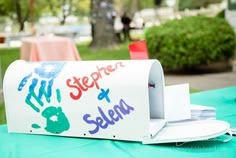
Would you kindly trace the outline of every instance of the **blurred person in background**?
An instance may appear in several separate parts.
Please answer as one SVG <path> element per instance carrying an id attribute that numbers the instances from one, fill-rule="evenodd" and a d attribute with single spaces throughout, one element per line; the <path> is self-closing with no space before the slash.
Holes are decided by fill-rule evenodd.
<path id="1" fill-rule="evenodd" d="M 131 40 L 130 33 L 130 26 L 131 20 L 127 14 L 126 12 L 122 15 L 121 20 L 121 21 L 123 25 L 123 30 L 122 28 L 123 34 L 123 38 L 124 36 L 123 41 L 124 41 L 128 40 L 126 39 Z"/>

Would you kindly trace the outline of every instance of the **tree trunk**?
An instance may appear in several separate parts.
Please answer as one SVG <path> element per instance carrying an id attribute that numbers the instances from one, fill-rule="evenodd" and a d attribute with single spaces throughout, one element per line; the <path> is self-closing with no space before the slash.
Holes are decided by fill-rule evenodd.
<path id="1" fill-rule="evenodd" d="M 92 40 L 91 47 L 96 48 L 111 48 L 115 46 L 118 42 L 118 39 L 115 32 L 114 27 L 114 19 L 115 19 L 114 15 L 113 4 L 113 0 L 91 0 L 91 15 L 92 35 Z"/>
<path id="2" fill-rule="evenodd" d="M 54 16 L 58 16 L 59 22 L 61 24 L 59 25 L 64 25 L 66 22 L 66 18 L 71 14 L 72 8 L 73 7 L 72 0 L 66 0 L 58 1 L 58 5 L 56 5 L 55 6 L 54 1 L 50 0 L 48 0 L 49 7 L 52 14 Z M 58 8 L 61 8 L 61 12 L 62 16 L 60 18 L 60 15 L 59 17 L 57 11 Z"/>
<path id="3" fill-rule="evenodd" d="M 19 24 L 19 31 L 24 31 L 24 24 L 27 19 L 28 19 L 29 15 L 29 7 L 27 10 L 24 17 L 23 17 L 22 13 L 23 14 L 22 8 L 21 7 L 20 0 L 14 0 L 16 11 L 17 16 L 17 20 Z"/>
<path id="4" fill-rule="evenodd" d="M 15 0 L 15 4 L 17 17 L 17 20 L 19 24 L 19 31 L 23 31 L 24 29 L 24 23 L 22 23 L 22 17 L 21 8 L 19 0 Z"/>
<path id="5" fill-rule="evenodd" d="M 139 9 L 139 4 L 138 0 L 131 0 L 131 4 L 130 13 L 131 18 L 133 19 L 133 18 L 135 14 Z"/>

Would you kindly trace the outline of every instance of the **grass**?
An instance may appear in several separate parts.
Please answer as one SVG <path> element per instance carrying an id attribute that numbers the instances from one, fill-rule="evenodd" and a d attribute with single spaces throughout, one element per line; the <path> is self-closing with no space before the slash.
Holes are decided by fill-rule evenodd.
<path id="1" fill-rule="evenodd" d="M 7 68 L 10 64 L 11 63 L 16 60 L 20 59 L 20 55 L 19 53 L 20 49 L 18 48 L 11 48 L 7 49 L 9 48 L 3 49 L 5 48 L 0 48 L 0 58 L 2 70 L 2 75 L 4 75 Z"/>
<path id="2" fill-rule="evenodd" d="M 84 43 L 84 44 L 77 45 L 77 47 L 79 51 L 80 57 L 81 55 L 82 60 L 121 60 L 130 59 L 129 53 L 128 50 L 128 43 L 122 44 L 113 49 L 103 49 L 93 50 L 88 48 L 88 44 Z M 3 77 L 7 68 L 13 61 L 21 59 L 20 58 L 20 48 L 0 48 L 0 58 L 2 69 L 2 75 Z M 0 106 L 0 124 L 5 124 L 6 122 L 5 106 L 4 103 L 1 103 Z M 196 92 L 198 92 L 198 90 L 194 89 L 190 89 L 190 91 L 191 93 Z"/>
<path id="3" fill-rule="evenodd" d="M 4 103 L 1 103 L 0 106 L 0 124 L 5 124 L 6 123 L 6 119 L 5 108 Z"/>
<path id="4" fill-rule="evenodd" d="M 80 55 L 83 60 L 118 60 L 127 59 L 131 58 L 129 56 L 128 47 L 128 43 L 126 44 L 122 44 L 117 46 L 116 48 L 112 49 L 99 49 L 97 50 L 89 49 L 87 44 L 85 44 L 77 45 L 78 50 Z"/>

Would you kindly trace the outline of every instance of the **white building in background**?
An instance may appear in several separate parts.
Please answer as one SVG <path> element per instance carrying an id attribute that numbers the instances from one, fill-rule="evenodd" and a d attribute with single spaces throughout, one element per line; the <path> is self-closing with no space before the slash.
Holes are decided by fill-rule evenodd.
<path id="1" fill-rule="evenodd" d="M 217 4 L 213 4 L 209 5 L 210 6 L 206 8 L 194 9 L 192 10 L 186 9 L 182 11 L 178 11 L 178 6 L 175 4 L 178 3 L 178 0 L 168 0 L 165 2 L 167 2 L 169 7 L 164 7 L 155 9 L 153 8 L 147 8 L 142 10 L 138 12 L 134 15 L 134 22 L 135 24 L 139 22 L 137 21 L 142 21 L 139 19 L 143 19 L 143 23 L 144 22 L 146 27 L 148 27 L 154 25 L 159 25 L 164 22 L 168 20 L 176 19 L 181 19 L 182 17 L 189 16 L 203 15 L 210 16 L 216 16 L 220 11 L 224 10 L 227 6 L 227 0 Z M 232 16 L 236 17 L 235 15 Z M 236 1 L 236 0 L 232 0 L 235 1 Z M 236 23 L 236 20 L 234 20 L 235 21 Z"/>
<path id="2" fill-rule="evenodd" d="M 227 20 L 231 25 L 234 29 L 234 30 L 236 34 L 236 0 L 227 0 L 227 7 L 225 11 L 225 17 Z"/>

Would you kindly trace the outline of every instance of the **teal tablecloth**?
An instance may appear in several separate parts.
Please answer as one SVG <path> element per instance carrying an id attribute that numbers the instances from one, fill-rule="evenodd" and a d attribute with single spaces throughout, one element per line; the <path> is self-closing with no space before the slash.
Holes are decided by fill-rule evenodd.
<path id="1" fill-rule="evenodd" d="M 96 158 L 145 158 L 153 157 L 158 158 L 191 158 L 236 158 L 236 136 L 228 143 L 222 143 L 218 141 L 203 141 L 187 143 L 178 146 L 174 143 L 170 144 L 154 145 L 144 145 L 138 142 L 130 142 L 106 140 L 71 138 L 51 136 L 39 135 L 33 135 L 9 133 L 7 131 L 7 125 L 0 125 L 0 158 L 85 158 L 89 157 Z M 206 105 L 215 107 L 217 110 L 217 119 L 224 120 L 230 123 L 232 127 L 236 127 L 236 103 L 234 100 L 236 97 L 236 86 L 227 88 L 214 90 L 191 94 L 191 103 Z"/>

